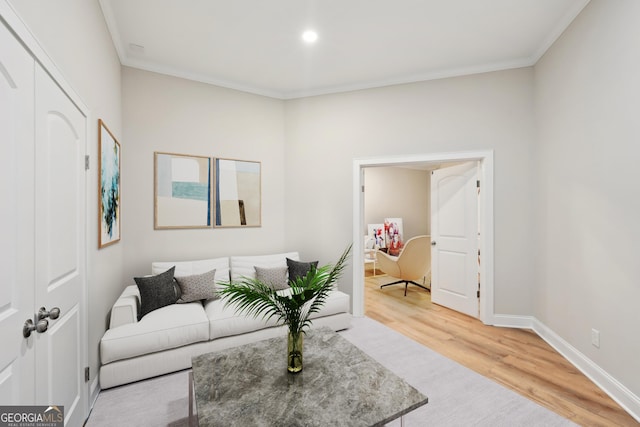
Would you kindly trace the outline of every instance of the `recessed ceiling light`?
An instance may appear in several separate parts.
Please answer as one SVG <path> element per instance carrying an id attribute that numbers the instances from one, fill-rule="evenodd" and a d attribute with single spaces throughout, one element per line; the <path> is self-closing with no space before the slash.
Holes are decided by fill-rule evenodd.
<path id="1" fill-rule="evenodd" d="M 310 43 L 317 41 L 318 37 L 318 33 L 312 30 L 308 30 L 303 33 L 302 37 L 305 42 Z"/>

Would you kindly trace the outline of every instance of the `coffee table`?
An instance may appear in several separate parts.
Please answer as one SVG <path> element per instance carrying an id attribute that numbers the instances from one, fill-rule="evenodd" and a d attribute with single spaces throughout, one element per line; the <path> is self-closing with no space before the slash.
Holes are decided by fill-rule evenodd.
<path id="1" fill-rule="evenodd" d="M 301 373 L 291 374 L 286 371 L 286 336 L 274 338 L 225 350 L 192 357 L 192 372 L 199 426 L 381 426 L 427 403 L 428 398 L 338 334 L 327 328 L 309 330 L 304 338 L 304 367 Z"/>

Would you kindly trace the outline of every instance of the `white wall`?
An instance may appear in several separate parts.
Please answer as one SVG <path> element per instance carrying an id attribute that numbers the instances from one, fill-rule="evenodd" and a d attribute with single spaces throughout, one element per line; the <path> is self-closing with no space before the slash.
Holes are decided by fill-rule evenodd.
<path id="1" fill-rule="evenodd" d="M 362 234 L 367 234 L 366 224 L 382 223 L 386 217 L 403 218 L 403 237 L 404 241 L 419 235 L 429 234 L 430 228 L 430 171 L 397 167 L 371 167 L 364 170 L 364 184 L 365 188 L 364 205 L 364 228 Z"/>
<path id="2" fill-rule="evenodd" d="M 597 1 L 593 0 L 535 67 L 536 109 L 539 136 L 535 174 L 539 188 L 535 207 L 536 241 L 532 252 L 538 254 L 534 289 L 536 317 L 578 350 L 619 381 L 636 395 L 640 397 L 640 281 L 640 199 L 638 190 L 640 149 L 640 56 L 637 49 L 640 36 L 640 1 Z M 591 328 L 601 331 L 601 345 L 599 349 L 591 345 Z"/>
<path id="3" fill-rule="evenodd" d="M 513 70 L 288 101 L 285 106 L 287 146 L 286 155 L 286 186 L 287 244 L 325 262 L 334 261 L 352 237 L 352 182 L 353 158 L 493 149 L 495 154 L 495 307 L 498 314 L 533 314 L 531 297 L 534 284 L 530 248 L 533 235 L 531 152 L 535 134 L 533 112 L 533 69 L 525 68 Z M 340 287 L 351 294 L 351 271 L 346 271 Z"/>
<path id="4" fill-rule="evenodd" d="M 123 238 L 127 238 L 122 284 L 133 284 L 133 277 L 150 273 L 152 261 L 173 261 L 212 258 L 233 255 L 272 253 L 296 248 L 285 248 L 285 161 L 283 101 L 130 68 L 124 66 L 122 89 L 123 96 L 124 138 L 128 144 L 122 171 L 123 191 Z M 154 151 L 258 161 L 262 162 L 262 227 L 256 228 L 154 230 Z"/>
<path id="5" fill-rule="evenodd" d="M 99 365 L 98 346 L 107 324 L 108 313 L 121 288 L 123 244 L 117 244 L 98 251 L 98 196 L 97 192 L 98 178 L 98 118 L 103 119 L 122 145 L 123 155 L 126 159 L 127 142 L 121 138 L 120 64 L 97 1 L 77 0 L 44 1 L 10 0 L 9 1 L 71 86 L 90 110 L 88 125 L 89 133 L 89 152 L 92 160 L 87 195 L 89 220 L 88 233 L 88 305 L 89 361 L 92 382 L 96 376 Z"/>

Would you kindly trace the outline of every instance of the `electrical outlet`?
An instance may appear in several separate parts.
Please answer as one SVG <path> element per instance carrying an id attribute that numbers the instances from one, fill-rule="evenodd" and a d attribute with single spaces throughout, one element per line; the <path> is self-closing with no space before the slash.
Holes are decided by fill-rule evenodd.
<path id="1" fill-rule="evenodd" d="M 591 342 L 594 347 L 599 348 L 600 348 L 600 333 L 598 330 L 594 329 L 592 329 L 591 332 Z"/>

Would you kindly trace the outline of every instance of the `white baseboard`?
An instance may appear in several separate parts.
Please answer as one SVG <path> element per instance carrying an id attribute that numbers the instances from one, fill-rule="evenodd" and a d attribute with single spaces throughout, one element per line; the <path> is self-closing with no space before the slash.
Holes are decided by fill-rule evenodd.
<path id="1" fill-rule="evenodd" d="M 535 318 L 531 316 L 504 315 L 503 315 L 498 314 L 493 316 L 493 326 L 502 327 L 507 327 L 523 329 L 533 329 L 533 326 Z"/>
<path id="2" fill-rule="evenodd" d="M 541 322 L 534 318 L 533 330 L 543 339 L 606 393 L 634 418 L 640 423 L 640 397 L 636 395 L 612 376 L 583 354 L 557 334 Z"/>
<path id="3" fill-rule="evenodd" d="M 578 350 L 533 316 L 499 315 L 493 315 L 493 326 L 527 329 L 531 329 L 564 357 L 630 414 L 634 418 L 640 422 L 640 398 Z"/>
<path id="4" fill-rule="evenodd" d="M 89 412 L 90 412 L 94 405 L 96 401 L 101 390 L 99 386 L 99 378 L 97 375 L 91 383 L 89 390 Z"/>

